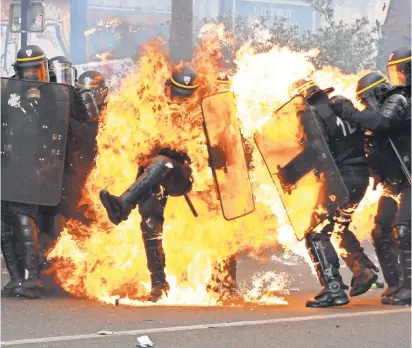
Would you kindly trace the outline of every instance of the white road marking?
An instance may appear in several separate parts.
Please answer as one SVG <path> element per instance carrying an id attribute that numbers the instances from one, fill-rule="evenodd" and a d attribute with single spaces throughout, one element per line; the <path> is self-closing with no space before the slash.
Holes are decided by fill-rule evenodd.
<path id="1" fill-rule="evenodd" d="M 147 329 L 143 329 L 124 331 L 114 331 L 112 335 L 87 334 L 50 337 L 27 339 L 16 340 L 1 342 L 1 346 L 5 346 L 31 344 L 48 343 L 53 342 L 79 340 L 85 339 L 102 338 L 117 336 L 134 336 L 144 334 L 149 334 L 170 332 L 188 331 L 221 328 L 226 328 L 272 324 L 291 322 L 297 322 L 318 320 L 344 318 L 360 317 L 364 316 L 393 314 L 411 312 L 411 308 L 401 308 L 403 309 L 368 311 L 349 313 L 345 313 L 325 315 L 294 317 L 250 321 L 227 322 L 195 325 L 167 327 Z"/>

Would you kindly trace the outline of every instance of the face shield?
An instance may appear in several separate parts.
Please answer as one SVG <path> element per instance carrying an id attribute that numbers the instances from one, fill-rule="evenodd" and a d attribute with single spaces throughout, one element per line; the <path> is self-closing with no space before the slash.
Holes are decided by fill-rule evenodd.
<path id="1" fill-rule="evenodd" d="M 63 62 L 60 62 L 54 61 L 51 66 L 51 71 L 53 75 L 55 82 L 68 85 L 75 86 L 75 69 L 71 64 Z"/>
<path id="2" fill-rule="evenodd" d="M 369 93 L 369 94 L 363 96 L 363 98 L 358 99 L 364 108 L 375 111 L 378 111 L 378 100 L 374 94 L 373 93 Z"/>
<path id="3" fill-rule="evenodd" d="M 47 60 L 43 60 L 45 61 L 38 62 L 19 64 L 15 65 L 15 70 L 19 79 L 23 79 L 36 81 L 47 82 L 49 81 L 49 74 Z"/>

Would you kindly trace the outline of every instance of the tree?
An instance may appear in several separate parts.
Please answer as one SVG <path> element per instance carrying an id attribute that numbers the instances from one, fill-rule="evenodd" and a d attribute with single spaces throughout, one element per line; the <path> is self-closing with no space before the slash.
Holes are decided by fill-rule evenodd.
<path id="1" fill-rule="evenodd" d="M 384 71 L 387 60 L 390 53 L 398 48 L 411 45 L 411 0 L 392 0 L 390 2 L 386 19 L 382 27 L 382 39 L 379 46 L 379 52 L 377 62 L 377 68 Z"/>
<path id="2" fill-rule="evenodd" d="M 337 22 L 334 19 L 334 11 L 331 4 L 331 0 L 309 0 L 310 5 L 324 18 L 325 25 L 313 33 L 308 31 L 301 33 L 297 25 L 290 25 L 285 18 L 275 18 L 271 24 L 267 18 L 262 17 L 259 21 L 251 25 L 245 17 L 238 17 L 236 23 L 236 33 L 238 41 L 235 50 L 245 41 L 249 41 L 257 52 L 263 52 L 269 49 L 274 44 L 281 46 L 287 46 L 296 51 L 304 51 L 316 48 L 319 52 L 318 56 L 312 59 L 314 65 L 318 68 L 325 65 L 334 66 L 347 73 L 355 73 L 363 69 L 375 69 L 376 58 L 381 26 L 378 22 L 372 23 L 365 17 L 360 18 L 351 23 L 341 21 Z M 259 36 L 262 30 L 266 30 L 264 42 Z M 228 20 L 223 18 L 223 22 Z"/>
<path id="3" fill-rule="evenodd" d="M 177 64 L 182 60 L 187 62 L 192 60 L 193 42 L 193 0 L 172 0 L 172 15 L 170 29 L 170 34 L 169 47 L 171 59 Z"/>

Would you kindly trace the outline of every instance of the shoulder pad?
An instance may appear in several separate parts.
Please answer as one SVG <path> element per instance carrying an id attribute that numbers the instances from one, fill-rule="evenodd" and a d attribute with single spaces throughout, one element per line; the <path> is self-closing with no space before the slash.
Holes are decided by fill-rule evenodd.
<path id="1" fill-rule="evenodd" d="M 379 100 L 382 105 L 388 97 L 392 95 L 397 94 L 403 95 L 404 93 L 404 86 L 394 86 L 386 92 Z"/>
<path id="2" fill-rule="evenodd" d="M 406 112 L 408 108 L 408 102 L 406 98 L 401 94 L 395 94 L 391 95 L 385 99 L 380 109 L 383 115 L 384 116 L 396 122 L 400 121 L 405 120 L 406 116 Z"/>
<path id="3" fill-rule="evenodd" d="M 83 115 L 82 119 L 88 122 L 93 122 L 97 120 L 99 116 L 99 112 L 92 93 L 89 89 L 79 88 L 75 88 L 74 92 L 74 96 L 75 106 L 77 108 L 77 112 Z"/>

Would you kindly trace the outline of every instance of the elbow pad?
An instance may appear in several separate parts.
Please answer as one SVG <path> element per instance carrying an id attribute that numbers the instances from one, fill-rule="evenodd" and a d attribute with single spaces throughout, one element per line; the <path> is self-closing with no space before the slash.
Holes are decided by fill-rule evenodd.
<path id="1" fill-rule="evenodd" d="M 76 88 L 75 91 L 74 96 L 76 115 L 76 119 L 80 119 L 84 122 L 96 122 L 98 119 L 100 114 L 91 91 L 86 89 Z"/>

